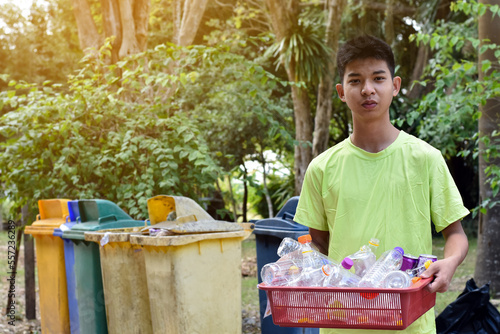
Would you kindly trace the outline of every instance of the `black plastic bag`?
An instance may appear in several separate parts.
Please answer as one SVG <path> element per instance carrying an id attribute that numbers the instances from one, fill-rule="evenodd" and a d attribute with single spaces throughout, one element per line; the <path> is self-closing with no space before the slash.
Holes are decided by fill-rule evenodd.
<path id="1" fill-rule="evenodd" d="M 500 334 L 500 313 L 489 301 L 490 297 L 489 292 L 489 284 L 485 284 L 479 289 L 473 279 L 471 278 L 466 284 L 464 291 L 458 296 L 456 300 L 447 306 L 436 319 L 436 328 L 438 334 Z"/>

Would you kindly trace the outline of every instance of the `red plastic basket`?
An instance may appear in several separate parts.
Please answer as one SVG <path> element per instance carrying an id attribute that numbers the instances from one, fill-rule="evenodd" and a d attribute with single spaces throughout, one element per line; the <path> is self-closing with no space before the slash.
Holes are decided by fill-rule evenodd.
<path id="1" fill-rule="evenodd" d="M 399 289 L 367 288 L 341 288 L 269 286 L 264 283 L 258 285 L 259 289 L 266 291 L 270 305 L 274 324 L 285 327 L 309 327 L 332 328 L 375 329 L 401 330 L 406 328 L 417 319 L 435 305 L 436 293 L 430 293 L 425 287 L 433 278 L 420 280 L 409 288 Z"/>

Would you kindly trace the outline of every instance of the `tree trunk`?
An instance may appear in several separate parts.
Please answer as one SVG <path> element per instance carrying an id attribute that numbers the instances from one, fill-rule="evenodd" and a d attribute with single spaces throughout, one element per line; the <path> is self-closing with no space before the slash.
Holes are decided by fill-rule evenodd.
<path id="1" fill-rule="evenodd" d="M 416 61 L 409 84 L 407 96 L 412 99 L 415 99 L 421 96 L 423 91 L 424 87 L 418 84 L 414 84 L 414 82 L 420 80 L 421 78 L 428 60 L 429 54 L 429 46 L 424 43 L 420 43 L 418 51 L 418 55 Z"/>
<path id="2" fill-rule="evenodd" d="M 73 9 L 76 20 L 77 26 L 80 45 L 81 49 L 85 51 L 89 48 L 94 48 L 92 49 L 98 50 L 102 44 L 102 38 L 99 34 L 91 13 L 90 7 L 87 0 L 73 0 Z"/>
<path id="3" fill-rule="evenodd" d="M 394 28 L 394 0 L 386 0 L 385 18 L 384 23 L 385 39 L 387 44 L 391 46 L 392 46 L 395 37 Z"/>
<path id="4" fill-rule="evenodd" d="M 341 19 L 343 11 L 346 5 L 347 0 L 328 0 L 328 19 L 326 31 L 326 44 L 331 50 L 331 60 L 328 64 L 328 71 L 321 79 L 318 89 L 318 94 L 315 121 L 313 143 L 313 157 L 317 156 L 327 149 L 329 145 L 329 134 L 330 122 L 332 115 L 332 102 L 333 88 L 336 66 L 335 56 L 338 48 L 338 40 L 341 23 Z"/>
<path id="5" fill-rule="evenodd" d="M 263 173 L 263 183 L 264 193 L 268 208 L 268 216 L 269 218 L 274 217 L 274 213 L 272 201 L 267 184 L 266 162 L 263 150 L 261 150 L 260 155 L 262 165 Z"/>
<path id="6" fill-rule="evenodd" d="M 301 190 L 306 170 L 312 159 L 312 149 L 310 145 L 312 141 L 312 130 L 313 124 L 310 105 L 307 89 L 293 85 L 292 88 L 292 95 L 294 111 L 296 139 L 297 143 L 295 147 L 294 160 L 295 188 L 295 194 L 299 195 Z M 289 81 L 295 81 L 295 67 L 293 61 L 292 61 L 287 71 Z"/>
<path id="7" fill-rule="evenodd" d="M 101 5 L 104 33 L 105 38 L 115 36 L 112 46 L 111 57 L 110 61 L 113 63 L 121 58 L 147 50 L 147 30 L 149 17 L 150 3 L 151 0 L 101 0 Z M 77 23 L 80 45 L 83 50 L 91 47 L 97 50 L 103 45 L 103 36 L 99 35 L 87 0 L 73 0 L 74 13 Z"/>
<path id="8" fill-rule="evenodd" d="M 120 15 L 120 9 L 117 0 L 101 0 L 101 6 L 104 19 L 103 21 L 104 33 L 105 36 L 116 36 L 112 43 L 112 47 L 111 54 L 112 52 L 111 61 L 112 63 L 116 63 L 119 59 L 119 52 L 122 41 L 122 36 Z"/>
<path id="9" fill-rule="evenodd" d="M 136 33 L 134 18 L 133 16 L 131 0 L 118 0 L 119 5 L 120 9 L 120 15 L 122 30 L 122 42 L 120 48 L 119 55 L 120 59 L 133 54 L 139 53 L 139 48 L 135 33 Z"/>
<path id="10" fill-rule="evenodd" d="M 496 294 L 497 298 L 500 296 L 500 272 L 498 265 L 500 262 L 500 230 L 500 205 L 497 205 L 492 208 L 487 210 L 486 214 L 480 214 L 479 220 L 477 254 L 475 273 L 475 278 L 479 285 L 490 282 L 491 291 Z M 489 99 L 484 106 L 480 106 L 480 110 L 482 114 L 479 120 L 479 135 L 490 137 L 493 144 L 492 131 L 498 131 L 500 120 L 500 98 Z M 500 34 L 497 33 L 500 29 L 500 19 L 497 15 L 493 18 L 490 11 L 479 17 L 479 40 L 489 39 L 493 43 L 500 45 Z M 490 159 L 487 162 L 485 158 L 481 153 L 479 163 L 479 175 L 480 203 L 484 200 L 489 198 L 494 201 L 500 201 L 500 195 L 493 197 L 492 190 L 485 174 L 485 168 L 492 165 L 500 166 L 500 158 Z M 483 60 L 490 60 L 492 63 L 492 68 L 498 69 L 499 63 L 491 49 L 479 55 L 479 69 Z M 495 5 L 500 5 L 500 0 L 483 0 L 479 3 Z M 479 141 L 480 152 L 484 152 L 485 148 L 483 141 Z M 479 72 L 479 79 L 482 80 L 487 73 Z"/>
<path id="11" fill-rule="evenodd" d="M 242 164 L 244 171 L 243 181 L 244 191 L 242 207 L 242 216 L 243 220 L 241 221 L 246 222 L 247 220 L 247 214 L 248 194 L 248 180 L 247 182 L 248 173 L 247 169 L 244 163 Z"/>
<path id="12" fill-rule="evenodd" d="M 295 126 L 297 144 L 295 148 L 294 170 L 295 176 L 295 193 L 299 194 L 301 189 L 305 172 L 312 158 L 312 149 L 310 145 L 312 141 L 312 120 L 310 104 L 307 89 L 292 85 L 292 94 L 294 110 Z M 284 38 L 291 35 L 294 28 L 298 25 L 299 1 L 295 0 L 291 1 L 287 0 L 266 0 L 266 5 L 270 14 L 273 31 L 276 37 L 276 41 L 279 42 Z M 295 67 L 296 65 L 292 59 L 286 70 L 289 82 L 297 82 Z"/>
<path id="13" fill-rule="evenodd" d="M 188 46 L 193 44 L 195 38 L 205 11 L 208 0 L 185 0 L 184 5 L 184 9 L 181 24 L 177 38 L 177 44 L 180 46 Z"/>

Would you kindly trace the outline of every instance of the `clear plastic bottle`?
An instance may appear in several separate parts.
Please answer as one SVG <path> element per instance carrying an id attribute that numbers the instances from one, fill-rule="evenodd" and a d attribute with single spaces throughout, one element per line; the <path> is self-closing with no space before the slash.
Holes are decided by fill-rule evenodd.
<path id="1" fill-rule="evenodd" d="M 361 247 L 360 250 L 353 254 L 348 256 L 349 258 L 353 260 L 354 265 L 354 270 L 357 275 L 362 278 L 366 273 L 369 268 L 376 262 L 376 257 L 375 253 L 379 245 L 379 240 L 375 238 L 371 238 L 368 244 Z"/>
<path id="2" fill-rule="evenodd" d="M 390 272 L 385 276 L 382 287 L 385 288 L 406 288 L 412 285 L 412 281 L 410 276 L 405 272 L 400 270 L 396 270 Z"/>
<path id="3" fill-rule="evenodd" d="M 279 247 L 278 248 L 277 253 L 279 257 L 283 257 L 289 254 L 297 251 L 301 249 L 302 245 L 301 243 L 296 240 L 293 239 L 288 237 L 285 237 L 281 242 Z"/>
<path id="4" fill-rule="evenodd" d="M 269 285 L 278 286 L 283 286 L 288 285 L 292 282 L 296 280 L 300 276 L 301 270 L 302 265 L 300 260 L 296 260 L 286 259 L 264 265 L 261 270 L 261 277 L 263 282 Z"/>
<path id="5" fill-rule="evenodd" d="M 409 269 L 405 271 L 409 276 L 411 278 L 418 277 L 433 263 L 432 260 L 428 260 L 421 266 L 413 269 Z"/>
<path id="6" fill-rule="evenodd" d="M 353 273 L 348 270 L 353 266 L 353 262 L 350 258 L 346 257 L 342 262 L 340 266 L 336 265 L 324 266 L 324 271 L 327 276 L 323 281 L 323 287 L 357 287 L 361 279 L 360 277 Z"/>
<path id="7" fill-rule="evenodd" d="M 359 283 L 359 287 L 381 287 L 383 283 L 384 278 L 388 272 L 398 270 L 400 269 L 402 262 L 404 251 L 401 247 L 394 247 L 396 248 L 384 252 L 371 268 L 369 269 Z"/>

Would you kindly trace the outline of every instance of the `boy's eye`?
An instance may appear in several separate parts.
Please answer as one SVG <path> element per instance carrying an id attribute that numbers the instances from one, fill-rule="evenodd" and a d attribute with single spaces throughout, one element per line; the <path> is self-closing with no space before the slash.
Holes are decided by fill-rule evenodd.
<path id="1" fill-rule="evenodd" d="M 385 77 L 376 77 L 375 80 L 377 81 L 381 81 L 385 80 Z"/>
<path id="2" fill-rule="evenodd" d="M 359 79 L 353 79 L 348 82 L 352 84 L 359 83 Z"/>

